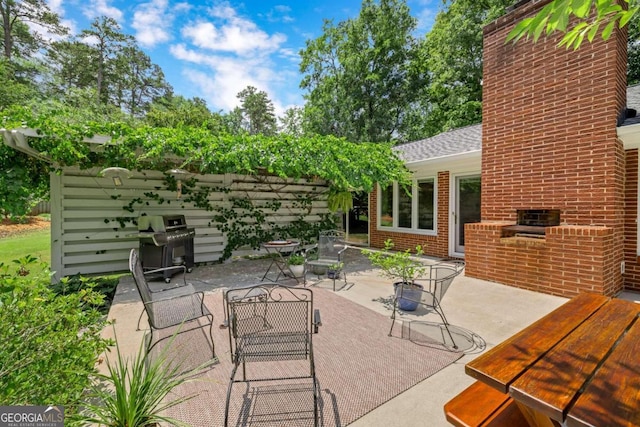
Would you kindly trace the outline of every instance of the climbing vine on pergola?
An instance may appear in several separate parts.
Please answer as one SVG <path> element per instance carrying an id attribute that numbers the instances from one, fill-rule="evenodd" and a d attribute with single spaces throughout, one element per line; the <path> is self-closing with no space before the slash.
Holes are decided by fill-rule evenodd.
<path id="1" fill-rule="evenodd" d="M 131 170 L 165 170 L 178 167 L 193 173 L 208 174 L 232 173 L 253 175 L 266 174 L 287 178 L 317 178 L 327 181 L 332 192 L 357 191 L 371 192 L 376 182 L 385 185 L 395 181 L 405 184 L 409 181 L 409 172 L 391 148 L 391 144 L 355 143 L 331 136 L 295 137 L 283 135 L 268 137 L 257 135 L 217 135 L 204 128 L 189 127 L 161 128 L 122 122 L 102 123 L 76 120 L 72 110 L 57 110 L 35 115 L 28 108 L 16 108 L 4 112 L 3 127 L 10 128 L 24 126 L 38 130 L 41 138 L 34 138 L 30 145 L 59 166 L 76 166 L 83 168 L 120 166 Z M 110 136 L 112 140 L 96 149 L 95 144 L 88 144 L 84 141 L 96 135 Z"/>
<path id="2" fill-rule="evenodd" d="M 350 191 L 371 192 L 377 182 L 384 186 L 396 181 L 403 185 L 409 183 L 410 173 L 388 144 L 354 143 L 331 136 L 320 136 L 296 138 L 284 135 L 269 137 L 250 135 L 217 135 L 204 128 L 191 127 L 159 128 L 133 122 L 95 122 L 80 119 L 74 110 L 64 108 L 37 114 L 26 108 L 17 107 L 4 112 L 3 127 L 7 129 L 24 127 L 36 130 L 39 137 L 30 139 L 29 146 L 58 168 L 74 166 L 82 169 L 95 168 L 120 167 L 132 170 L 158 170 L 182 169 L 194 174 L 231 174 L 250 175 L 258 178 L 272 176 L 293 179 L 319 179 L 327 182 L 329 187 L 328 202 L 331 209 L 348 209 L 351 202 Z M 333 219 L 324 214 L 320 222 L 310 223 L 304 214 L 299 214 L 289 225 L 268 224 L 264 210 L 276 211 L 278 206 L 255 206 L 251 200 L 233 199 L 231 208 L 211 205 L 208 200 L 209 191 L 224 191 L 225 189 L 197 188 L 196 179 L 192 177 L 183 183 L 184 197 L 182 201 L 212 212 L 212 223 L 227 236 L 227 243 L 222 258 L 229 258 L 235 249 L 245 246 L 256 247 L 259 242 L 276 235 L 303 238 L 317 235 L 318 229 L 331 226 Z M 310 214 L 312 199 L 303 195 L 295 201 Z M 123 208 L 131 214 L 137 205 L 145 203 L 141 198 L 136 198 Z M 165 182 L 169 190 L 176 190 L 176 179 L 165 172 Z M 105 222 L 116 221 L 122 226 L 135 218 L 125 216 L 116 218 L 106 218 Z M 145 193 L 146 198 L 165 203 L 158 194 Z M 86 143 L 96 136 L 101 136 L 102 144 Z"/>

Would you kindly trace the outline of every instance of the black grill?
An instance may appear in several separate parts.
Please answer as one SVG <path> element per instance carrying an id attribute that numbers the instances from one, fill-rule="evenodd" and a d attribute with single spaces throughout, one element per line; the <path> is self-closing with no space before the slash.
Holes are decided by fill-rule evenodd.
<path id="1" fill-rule="evenodd" d="M 194 243 L 195 229 L 187 227 L 184 215 L 167 215 L 163 216 L 142 216 L 138 218 L 138 232 L 141 263 L 145 271 L 173 266 L 182 265 L 186 267 L 188 272 L 191 272 L 194 266 Z M 161 276 L 168 283 L 172 275 L 179 273 L 180 269 L 173 269 L 162 272 Z"/>

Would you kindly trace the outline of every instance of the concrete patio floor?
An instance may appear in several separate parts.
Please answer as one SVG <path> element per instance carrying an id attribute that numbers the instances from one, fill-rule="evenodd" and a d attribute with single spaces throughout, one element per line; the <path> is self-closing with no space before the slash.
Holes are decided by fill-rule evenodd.
<path id="1" fill-rule="evenodd" d="M 486 345 L 486 349 L 473 348 L 457 361 L 367 414 L 349 425 L 355 427 L 423 426 L 436 427 L 450 426 L 445 420 L 443 405 L 474 381 L 463 372 L 465 364 L 565 302 L 565 298 L 543 294 L 467 277 L 463 275 L 456 278 L 442 302 L 442 307 L 451 325 L 478 335 Z M 379 270 L 374 269 L 358 248 L 348 248 L 345 265 L 349 284 L 337 290 L 337 294 L 385 315 L 390 315 L 388 302 L 393 293 L 390 279 L 382 277 Z M 231 287 L 245 286 L 259 282 L 270 261 L 265 259 L 242 259 L 227 263 L 196 267 L 186 278 L 199 290 L 207 292 L 218 292 Z M 113 336 L 114 329 L 122 352 L 131 355 L 136 352 L 144 335 L 144 331 L 135 331 L 142 306 L 131 277 L 127 276 L 121 279 L 109 316 L 115 323 L 114 328 L 109 328 L 104 332 L 109 336 Z M 435 313 L 402 315 L 400 319 L 432 322 L 441 322 Z M 332 280 L 324 280 L 315 286 L 331 289 Z M 638 294 L 624 293 L 621 297 L 638 300 Z M 287 279 L 282 283 L 295 284 L 295 280 Z M 176 283 L 181 280 L 177 275 L 172 281 Z M 336 282 L 338 289 L 345 283 Z M 216 318 L 214 322 L 219 323 L 222 319 Z"/>

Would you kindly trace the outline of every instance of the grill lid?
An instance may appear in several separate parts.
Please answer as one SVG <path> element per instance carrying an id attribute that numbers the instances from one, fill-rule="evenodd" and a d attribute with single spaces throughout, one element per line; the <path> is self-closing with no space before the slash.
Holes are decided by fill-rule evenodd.
<path id="1" fill-rule="evenodd" d="M 165 215 L 163 216 L 149 215 L 138 217 L 138 231 L 167 232 L 182 229 L 187 227 L 184 215 Z"/>

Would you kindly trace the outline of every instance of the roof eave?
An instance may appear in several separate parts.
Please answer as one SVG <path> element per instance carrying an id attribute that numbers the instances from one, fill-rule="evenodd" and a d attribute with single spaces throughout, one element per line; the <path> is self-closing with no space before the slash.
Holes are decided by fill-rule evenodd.
<path id="1" fill-rule="evenodd" d="M 637 124 L 622 126 L 616 128 L 618 138 L 623 142 L 623 146 L 625 150 L 634 149 L 640 149 L 640 123 Z"/>
<path id="2" fill-rule="evenodd" d="M 462 161 L 466 160 L 481 159 L 482 153 L 481 148 L 476 150 L 468 151 L 462 153 L 458 153 L 454 154 L 436 157 L 408 162 L 405 162 L 405 165 L 410 168 L 415 168 L 434 165 L 434 164 L 443 165 L 450 163 Z"/>

